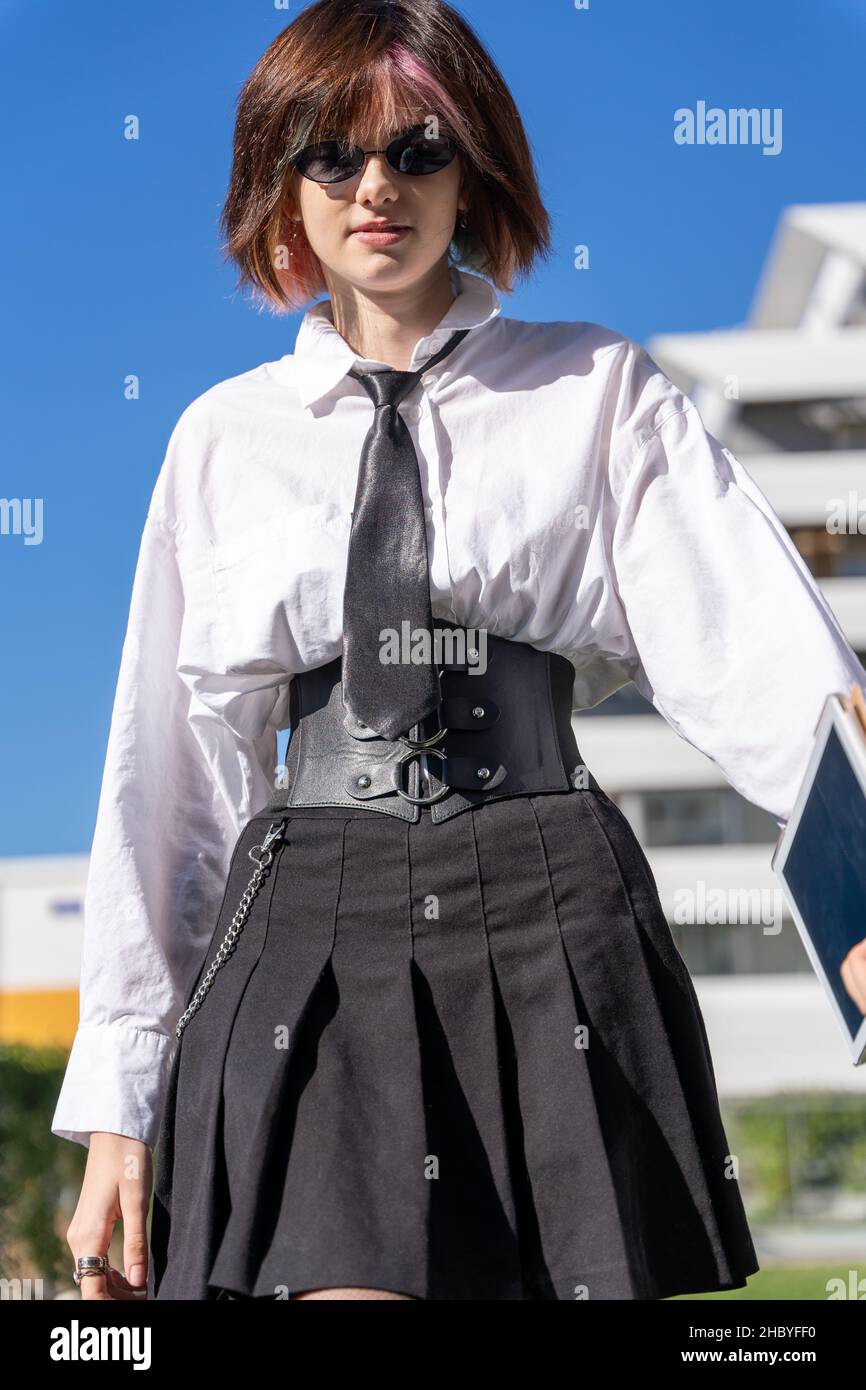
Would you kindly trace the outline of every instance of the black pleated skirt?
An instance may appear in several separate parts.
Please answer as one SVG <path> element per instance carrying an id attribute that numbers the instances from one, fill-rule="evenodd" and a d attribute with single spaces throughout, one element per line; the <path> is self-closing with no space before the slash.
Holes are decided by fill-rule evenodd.
<path id="1" fill-rule="evenodd" d="M 435 825 L 427 811 L 413 824 L 361 807 L 292 809 L 286 841 L 252 907 L 245 930 L 176 1048 L 155 1159 L 151 1287 L 158 1299 L 277 1298 L 312 1288 L 367 1286 L 427 1299 L 649 1299 L 742 1286 L 758 1266 L 723 1128 L 707 1036 L 690 976 L 670 934 L 647 859 L 624 815 L 602 791 L 579 789 L 490 801 Z M 225 934 L 253 868 L 247 853 L 275 817 L 263 811 L 240 834 L 203 972 Z"/>

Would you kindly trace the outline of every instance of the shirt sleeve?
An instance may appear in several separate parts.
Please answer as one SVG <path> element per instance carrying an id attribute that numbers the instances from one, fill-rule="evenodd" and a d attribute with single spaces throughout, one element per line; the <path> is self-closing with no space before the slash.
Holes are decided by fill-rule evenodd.
<path id="1" fill-rule="evenodd" d="M 708 756 L 737 791 L 785 825 L 803 779 L 824 703 L 833 691 L 847 696 L 856 681 L 866 688 L 866 673 L 785 527 L 743 465 L 704 426 L 696 406 L 663 373 L 644 350 L 631 343 L 611 431 L 610 480 L 613 509 L 609 554 L 613 583 L 626 618 L 633 649 L 635 684 L 680 736 Z"/>
<path id="2" fill-rule="evenodd" d="M 85 891 L 83 945 L 80 976 L 80 1016 L 51 1127 L 52 1133 L 88 1146 L 91 1131 L 107 1131 L 156 1144 L 176 1042 L 173 1031 L 212 934 L 238 829 L 238 807 L 226 800 L 195 727 L 215 728 L 176 669 L 185 602 L 174 528 L 154 514 L 152 502 L 141 539 L 117 683 Z M 211 761 L 233 765 L 229 777 L 242 786 L 238 799 L 274 780 L 276 730 L 251 743 L 220 724 Z"/>

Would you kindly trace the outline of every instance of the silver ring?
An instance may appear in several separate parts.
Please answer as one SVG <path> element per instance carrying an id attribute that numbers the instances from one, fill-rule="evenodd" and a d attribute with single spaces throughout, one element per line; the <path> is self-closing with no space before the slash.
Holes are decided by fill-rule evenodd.
<path id="1" fill-rule="evenodd" d="M 442 788 L 431 796 L 425 797 L 414 797 L 401 788 L 402 773 L 398 770 L 404 765 L 416 758 L 431 756 L 436 756 L 447 766 L 447 758 L 444 752 L 439 749 L 430 748 L 412 749 L 396 763 L 393 770 L 392 779 L 396 790 L 401 797 L 413 804 L 426 805 L 437 801 L 446 795 L 451 789 L 447 782 L 443 783 Z"/>
<path id="2" fill-rule="evenodd" d="M 432 746 L 441 742 L 449 731 L 447 726 L 443 726 L 433 734 L 424 739 L 419 739 L 413 740 L 406 735 L 398 735 L 398 741 L 412 751 L 425 751 L 432 748 Z"/>
<path id="3" fill-rule="evenodd" d="M 73 1272 L 73 1279 L 76 1285 L 80 1285 L 82 1278 L 91 1275 L 106 1273 L 111 1269 L 107 1254 L 100 1256 L 86 1256 L 77 1258 L 76 1268 Z"/>

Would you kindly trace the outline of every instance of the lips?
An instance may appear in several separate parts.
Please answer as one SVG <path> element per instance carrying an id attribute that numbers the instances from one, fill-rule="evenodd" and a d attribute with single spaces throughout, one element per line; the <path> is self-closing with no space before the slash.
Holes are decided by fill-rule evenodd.
<path id="1" fill-rule="evenodd" d="M 403 231 L 409 229 L 408 224 L 401 224 L 382 221 L 384 222 L 371 222 L 360 226 L 353 229 L 353 234 L 361 232 L 368 233 L 379 233 Z"/>

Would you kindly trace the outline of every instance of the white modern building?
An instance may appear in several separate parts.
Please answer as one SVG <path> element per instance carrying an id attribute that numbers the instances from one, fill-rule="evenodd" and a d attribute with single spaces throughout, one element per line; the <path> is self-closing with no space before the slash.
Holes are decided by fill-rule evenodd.
<path id="1" fill-rule="evenodd" d="M 89 855 L 35 855 L 0 858 L 0 1042 L 20 1042 L 40 1046 L 70 1047 L 78 1020 L 78 990 L 83 924 L 83 903 Z"/>
<path id="2" fill-rule="evenodd" d="M 866 661 L 866 529 L 837 534 L 827 526 L 829 499 L 855 496 L 866 509 L 866 204 L 791 206 L 783 214 L 745 326 L 655 337 L 645 345 L 660 367 L 695 402 L 708 429 L 737 456 L 780 516 L 862 661 Z M 717 888 L 772 894 L 779 886 L 769 862 L 779 833 L 775 821 L 735 793 L 711 761 L 680 739 L 631 684 L 576 721 L 579 746 L 590 768 L 627 816 L 646 849 L 673 932 L 691 970 L 704 1009 L 721 1093 L 737 1097 L 789 1089 L 866 1090 L 866 1067 L 854 1069 L 786 908 L 781 932 L 766 932 L 761 925 L 677 926 L 672 908 L 677 890 L 700 881 Z"/>

